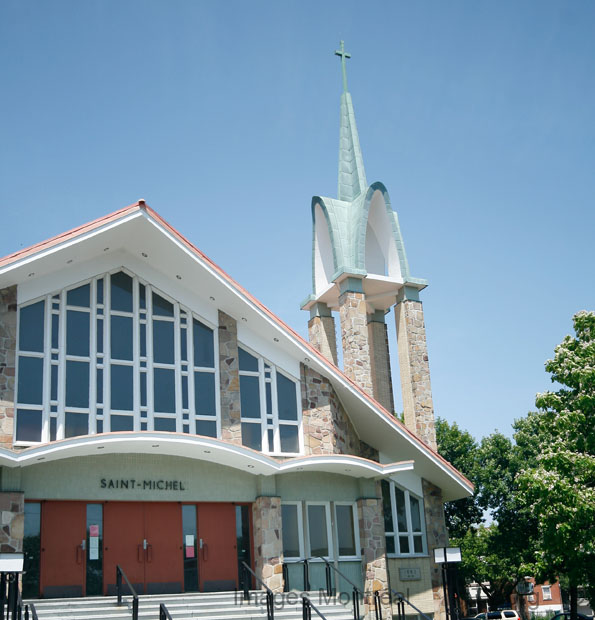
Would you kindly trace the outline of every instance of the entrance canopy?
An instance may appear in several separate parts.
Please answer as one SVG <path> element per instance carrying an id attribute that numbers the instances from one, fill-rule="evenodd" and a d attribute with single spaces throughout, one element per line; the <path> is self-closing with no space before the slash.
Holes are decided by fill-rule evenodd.
<path id="1" fill-rule="evenodd" d="M 29 448 L 17 453 L 4 449 L 0 449 L 0 466 L 15 468 L 76 457 L 104 454 L 153 454 L 161 456 L 175 456 L 224 465 L 253 474 L 269 476 L 277 474 L 301 471 L 335 473 L 360 478 L 376 478 L 414 469 L 414 462 L 410 460 L 386 464 L 382 464 L 360 457 L 348 455 L 316 455 L 286 459 L 282 462 L 249 448 L 210 438 L 185 434 L 150 432 L 124 432 L 76 437 Z"/>

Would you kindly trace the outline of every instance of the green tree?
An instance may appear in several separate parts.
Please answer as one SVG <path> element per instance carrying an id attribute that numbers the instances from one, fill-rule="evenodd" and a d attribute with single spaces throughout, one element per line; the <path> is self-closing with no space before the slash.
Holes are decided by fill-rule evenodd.
<path id="1" fill-rule="evenodd" d="M 553 382 L 561 386 L 559 390 L 537 394 L 536 403 L 541 412 L 534 415 L 531 436 L 524 436 L 524 440 L 541 448 L 535 464 L 527 464 L 519 474 L 518 481 L 525 509 L 529 511 L 538 524 L 539 542 L 535 575 L 539 579 L 557 574 L 565 576 L 569 583 L 572 617 L 576 619 L 578 586 L 586 585 L 591 600 L 595 599 L 595 313 L 582 311 L 573 317 L 575 336 L 568 336 L 556 347 L 554 359 L 547 361 L 546 366 Z"/>

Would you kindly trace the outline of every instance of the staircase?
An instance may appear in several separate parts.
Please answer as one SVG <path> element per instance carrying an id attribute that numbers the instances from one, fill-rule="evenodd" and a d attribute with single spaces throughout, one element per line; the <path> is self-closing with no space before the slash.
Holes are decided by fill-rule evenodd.
<path id="1" fill-rule="evenodd" d="M 163 602 L 174 620 L 200 619 L 211 620 L 253 620 L 266 618 L 266 600 L 262 591 L 252 591 L 250 603 L 243 601 L 242 591 L 232 592 L 139 596 L 139 620 L 159 620 L 159 604 Z M 24 602 L 34 603 L 39 620 L 132 620 L 131 596 L 126 596 L 122 606 L 118 608 L 116 597 L 97 597 L 66 599 L 38 599 Z M 275 594 L 275 620 L 296 620 L 302 618 L 302 602 L 296 593 Z M 314 604 L 328 620 L 353 620 L 353 613 L 351 609 L 332 599 L 327 603 L 316 591 L 308 594 Z M 313 611 L 312 616 L 318 618 Z"/>

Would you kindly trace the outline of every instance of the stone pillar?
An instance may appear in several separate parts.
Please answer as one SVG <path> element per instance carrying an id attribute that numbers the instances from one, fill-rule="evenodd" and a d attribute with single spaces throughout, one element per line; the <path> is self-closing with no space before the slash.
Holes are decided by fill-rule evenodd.
<path id="1" fill-rule="evenodd" d="M 283 561 L 282 525 L 281 508 L 281 498 L 276 496 L 258 496 L 253 504 L 253 524 L 254 562 L 254 570 L 257 576 L 274 592 L 283 592 L 283 573 L 282 569 Z"/>
<path id="2" fill-rule="evenodd" d="M 361 280 L 354 278 L 347 278 L 341 282 L 341 293 L 339 299 L 340 318 L 342 337 L 344 373 L 372 397 L 373 395 L 373 387 L 368 336 L 366 303 Z"/>
<path id="3" fill-rule="evenodd" d="M 327 305 L 322 303 L 316 303 L 310 311 L 311 315 L 308 325 L 309 340 L 311 345 L 319 351 L 332 363 L 337 367 L 337 349 L 335 329 L 335 322 L 331 312 Z"/>
<path id="4" fill-rule="evenodd" d="M 433 590 L 434 616 L 436 620 L 445 618 L 445 611 L 442 580 L 441 567 L 433 561 L 434 556 L 433 552 L 434 548 L 443 547 L 448 546 L 448 535 L 445 523 L 444 506 L 441 489 L 422 478 L 422 484 L 424 504 L 424 513 L 426 528 L 428 551 L 430 557 L 432 592 Z"/>
<path id="5" fill-rule="evenodd" d="M 375 399 L 386 409 L 391 413 L 394 413 L 394 404 L 390 363 L 388 333 L 385 321 L 384 311 L 378 310 L 368 318 L 368 335 L 370 350 L 371 365 L 374 395 Z"/>
<path id="6" fill-rule="evenodd" d="M 222 439 L 237 444 L 242 445 L 241 428 L 240 386 L 239 379 L 239 361 L 237 335 L 237 321 L 219 309 L 218 317 L 219 325 L 218 329 L 221 417 Z"/>
<path id="7" fill-rule="evenodd" d="M 23 552 L 24 523 L 24 493 L 20 492 L 0 492 L 0 517 L 2 526 L 0 529 L 0 552 L 4 553 Z"/>
<path id="8" fill-rule="evenodd" d="M 14 421 L 16 351 L 17 325 L 17 286 L 13 286 L 0 290 L 0 448 L 12 448 Z"/>
<path id="9" fill-rule="evenodd" d="M 373 593 L 377 590 L 381 591 L 382 618 L 391 618 L 391 609 L 387 593 L 389 586 L 386 556 L 384 522 L 382 500 L 377 497 L 373 498 L 361 498 L 357 500 L 360 540 L 362 551 L 362 565 L 364 589 L 364 607 L 363 612 L 366 620 L 371 620 L 375 619 Z M 376 484 L 378 494 L 380 492 Z"/>
<path id="10" fill-rule="evenodd" d="M 435 450 L 436 442 L 433 405 L 423 310 L 417 289 L 405 286 L 399 292 L 395 314 L 405 425 L 419 437 L 422 441 Z"/>

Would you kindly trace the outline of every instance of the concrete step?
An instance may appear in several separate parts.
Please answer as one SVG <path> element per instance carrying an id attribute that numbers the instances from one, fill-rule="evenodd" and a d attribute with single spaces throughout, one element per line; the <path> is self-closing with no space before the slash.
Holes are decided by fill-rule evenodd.
<path id="1" fill-rule="evenodd" d="M 157 619 L 159 615 L 159 606 L 163 602 L 174 620 L 200 619 L 221 620 L 254 620 L 266 618 L 266 599 L 261 591 L 252 591 L 250 602 L 245 602 L 241 592 L 203 593 L 165 595 L 139 595 L 139 620 Z M 35 605 L 39 620 L 57 620 L 61 618 L 68 620 L 130 620 L 132 612 L 132 596 L 125 596 L 122 607 L 118 607 L 116 597 L 94 597 L 70 599 L 41 599 L 26 601 Z M 275 620 L 296 620 L 302 617 L 302 601 L 295 593 L 275 595 Z M 308 594 L 312 601 L 329 620 L 353 620 L 352 611 L 338 602 L 326 601 L 316 591 Z"/>

